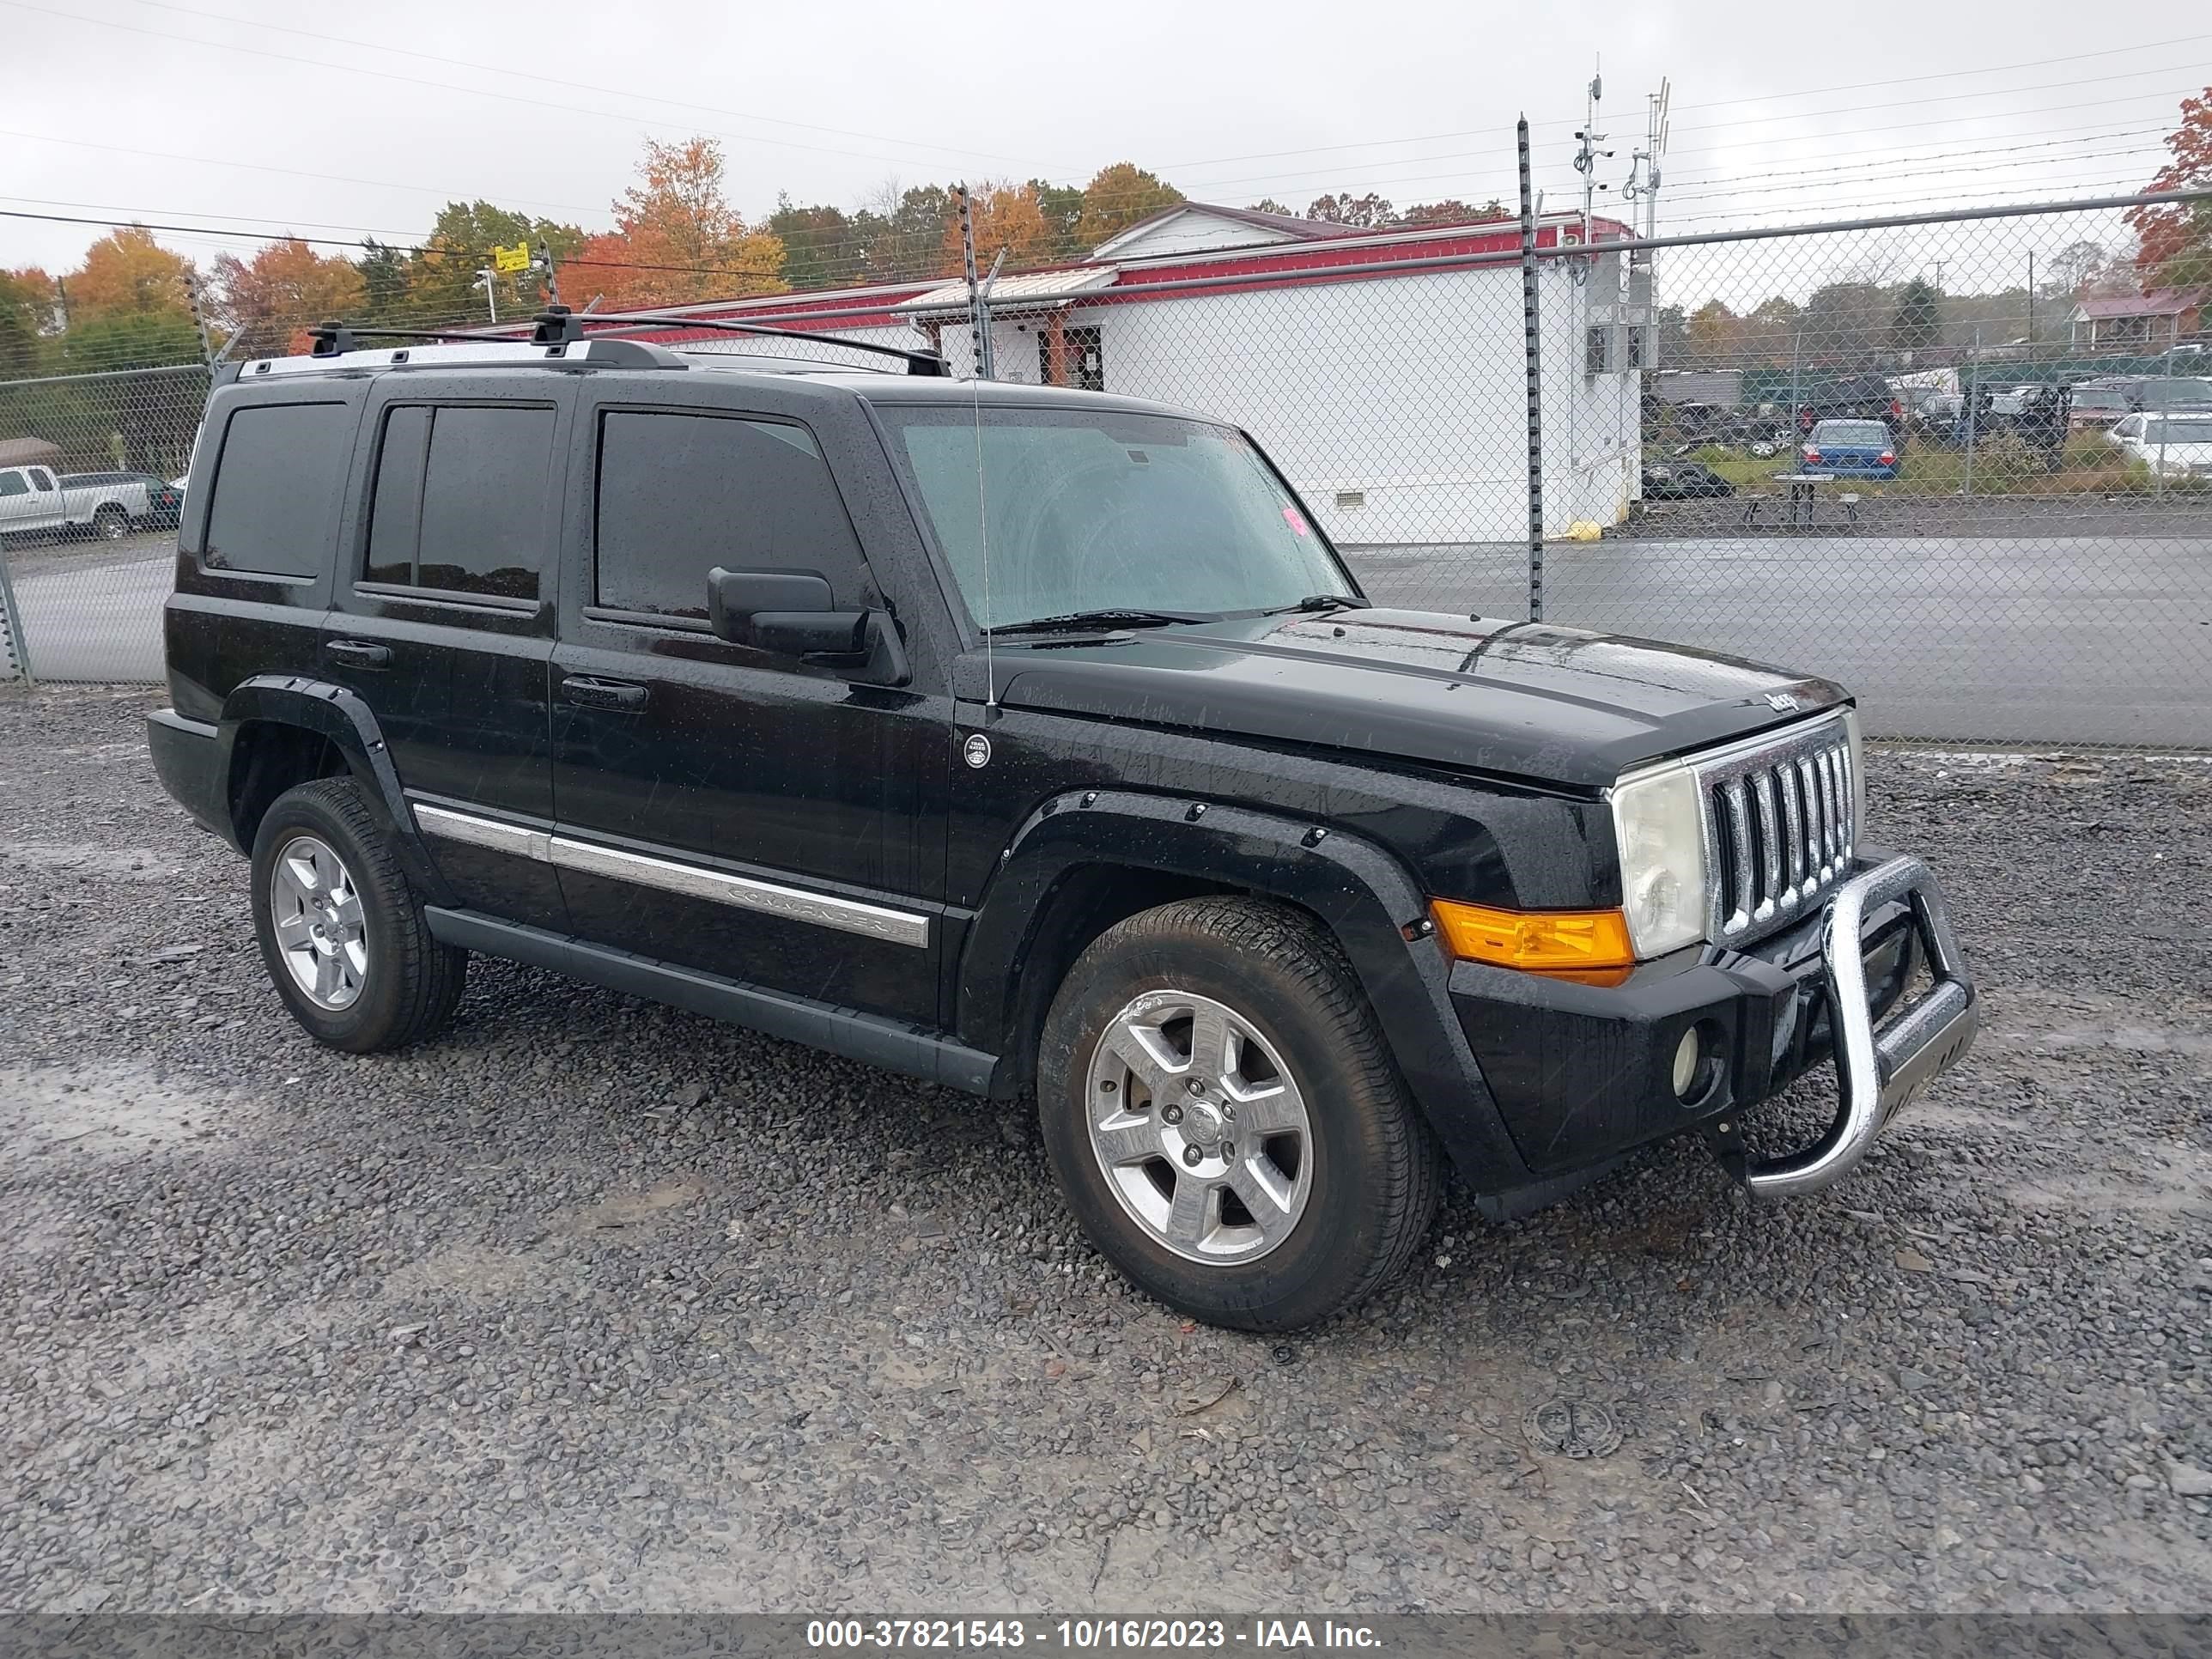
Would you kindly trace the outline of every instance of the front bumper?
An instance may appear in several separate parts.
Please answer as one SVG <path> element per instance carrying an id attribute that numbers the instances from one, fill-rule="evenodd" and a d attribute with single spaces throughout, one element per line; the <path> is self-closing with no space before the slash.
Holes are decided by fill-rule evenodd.
<path id="1" fill-rule="evenodd" d="M 1862 858 L 1820 913 L 1743 952 L 1705 946 L 1641 965 L 1620 986 L 1584 984 L 1464 961 L 1451 969 L 1450 990 L 1462 1028 L 1540 1201 L 1610 1166 L 1635 1148 L 1690 1130 L 1703 1131 L 1751 1190 L 1765 1197 L 1816 1191 L 1837 1182 L 1861 1161 L 1886 1123 L 1929 1080 L 1964 1054 L 1977 1029 L 1979 1011 L 1934 878 L 1917 859 Z M 1783 1159 L 1754 1160 L 1741 1151 L 1741 1116 L 1832 1056 L 1838 1060 L 1838 1107 L 1833 1123 L 1813 1146 Z M 1695 1031 L 1700 1059 L 1686 1099 L 1674 1089 L 1674 1059 L 1686 1033 Z M 1907 998 L 1917 969 L 1926 968 L 1929 987 Z M 1506 1212 L 1530 1206 L 1504 1195 Z"/>

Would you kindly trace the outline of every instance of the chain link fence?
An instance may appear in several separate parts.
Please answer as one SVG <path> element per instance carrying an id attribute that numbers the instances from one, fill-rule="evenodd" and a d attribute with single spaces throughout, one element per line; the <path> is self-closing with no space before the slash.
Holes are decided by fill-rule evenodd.
<path id="1" fill-rule="evenodd" d="M 206 364 L 197 362 L 0 382 L 0 677 L 90 681 L 151 681 L 162 677 L 160 605 L 172 585 L 175 530 L 182 498 L 179 483 L 189 461 L 210 382 Z"/>
<path id="2" fill-rule="evenodd" d="M 1873 734 L 1962 742 L 2212 747 L 2212 290 L 2148 282 L 2131 262 L 2130 198 L 1642 240 L 1613 221 L 1559 212 L 1467 225 L 1357 228 L 1195 204 L 1125 231 L 1077 264 L 977 279 L 944 275 L 700 306 L 697 314 L 827 331 L 860 342 L 938 348 L 960 373 L 1152 398 L 1236 420 L 1267 447 L 1378 602 L 1540 623 L 1562 653 L 1594 651 L 1569 629 L 1665 639 L 1833 678 L 1859 694 Z M 209 381 L 198 364 L 0 384 L 0 470 L 46 467 L 69 505 L 64 523 L 9 529 L 0 565 L 0 671 L 53 678 L 158 679 L 160 603 L 172 576 L 174 501 Z M 807 343 L 666 330 L 689 349 L 839 355 Z M 141 474 L 121 526 L 100 507 Z M 2166 209 L 2206 212 L 2199 198 L 2164 197 Z"/>

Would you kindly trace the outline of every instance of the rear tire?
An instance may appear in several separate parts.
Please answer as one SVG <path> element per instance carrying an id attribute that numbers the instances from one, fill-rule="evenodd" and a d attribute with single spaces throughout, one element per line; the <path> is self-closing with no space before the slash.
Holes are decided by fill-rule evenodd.
<path id="1" fill-rule="evenodd" d="M 92 521 L 94 532 L 99 538 L 112 541 L 123 539 L 130 532 L 129 516 L 124 508 L 109 503 L 97 509 Z"/>
<path id="2" fill-rule="evenodd" d="M 1100 935 L 1073 967 L 1056 994 L 1040 1039 L 1038 1092 L 1046 1150 L 1076 1218 L 1092 1243 L 1133 1283 L 1173 1308 L 1210 1323 L 1252 1331 L 1286 1330 L 1322 1321 L 1364 1299 L 1403 1268 L 1430 1228 L 1442 1186 L 1442 1154 L 1401 1080 L 1346 958 L 1318 923 L 1290 906 L 1232 896 L 1175 902 L 1124 921 Z"/>
<path id="3" fill-rule="evenodd" d="M 263 817 L 252 856 L 252 900 L 258 939 L 272 982 L 290 1013 L 319 1042 L 349 1052 L 367 1053 L 406 1047 L 434 1035 L 448 1022 L 464 988 L 467 952 L 437 942 L 428 932 L 421 902 L 401 872 L 355 781 L 336 776 L 298 786 L 279 797 Z"/>

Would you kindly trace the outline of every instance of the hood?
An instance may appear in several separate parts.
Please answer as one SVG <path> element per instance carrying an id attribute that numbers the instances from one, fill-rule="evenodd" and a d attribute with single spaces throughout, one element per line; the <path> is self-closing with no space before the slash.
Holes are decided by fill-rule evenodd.
<path id="1" fill-rule="evenodd" d="M 999 702 L 1007 707 L 1375 754 L 1582 788 L 1603 787 L 1631 767 L 1780 725 L 1848 700 L 1833 684 L 1694 649 L 1542 624 L 1383 609 L 1297 614 L 999 647 L 994 656 Z M 981 696 L 981 654 L 966 661 Z"/>

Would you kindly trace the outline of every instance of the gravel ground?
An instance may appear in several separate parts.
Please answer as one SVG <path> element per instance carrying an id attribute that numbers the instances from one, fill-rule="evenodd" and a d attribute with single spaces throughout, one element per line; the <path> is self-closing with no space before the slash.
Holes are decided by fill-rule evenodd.
<path id="1" fill-rule="evenodd" d="M 1984 1039 L 1838 1193 L 1753 1210 L 1697 1150 L 1663 1148 L 1559 1208 L 1494 1230 L 1455 1198 L 1407 1284 L 1337 1324 L 1279 1344 L 1191 1328 L 1128 1291 L 1072 1232 L 1028 1117 L 520 968 L 478 961 L 454 1032 L 408 1057 L 356 1060 L 315 1049 L 277 1008 L 251 943 L 244 866 L 187 824 L 154 784 L 139 729 L 152 693 L 0 694 L 0 1607 L 19 1609 L 752 1608 L 1327 1609 L 2203 1609 L 2212 1599 L 2212 768 L 2196 762 L 1878 754 L 1872 767 L 1875 834 L 1924 852 L 1942 874 L 1989 1000 Z M 1555 1399 L 1613 1415 L 1618 1449 L 1577 1461 L 1533 1451 L 1523 1420 Z"/>

